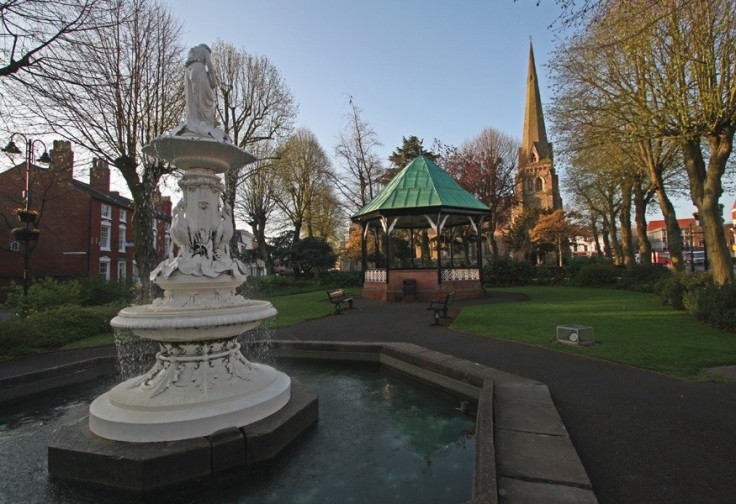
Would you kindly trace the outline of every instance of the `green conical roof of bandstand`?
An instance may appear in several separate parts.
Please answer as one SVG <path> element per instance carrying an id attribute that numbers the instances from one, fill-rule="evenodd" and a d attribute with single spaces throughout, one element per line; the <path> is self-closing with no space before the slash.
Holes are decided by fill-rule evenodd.
<path id="1" fill-rule="evenodd" d="M 388 215 L 412 215 L 441 212 L 469 216 L 488 214 L 490 209 L 461 187 L 451 176 L 435 163 L 422 156 L 416 158 L 399 172 L 379 194 L 350 218 L 355 221 L 364 221 Z"/>

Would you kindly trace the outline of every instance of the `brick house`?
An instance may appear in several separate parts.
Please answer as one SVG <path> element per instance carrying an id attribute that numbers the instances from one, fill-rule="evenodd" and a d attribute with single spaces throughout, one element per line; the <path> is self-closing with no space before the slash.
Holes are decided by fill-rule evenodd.
<path id="1" fill-rule="evenodd" d="M 689 251 L 691 247 L 696 251 L 702 251 L 704 248 L 703 230 L 695 218 L 683 218 L 677 220 L 680 230 L 682 240 L 683 250 Z M 655 262 L 667 262 L 658 260 L 659 255 L 669 251 L 666 224 L 664 220 L 652 220 L 648 222 L 647 233 L 654 256 Z M 724 232 L 732 257 L 736 251 L 734 230 L 735 219 L 732 223 L 724 223 Z M 736 201 L 733 206 L 736 208 Z M 665 254 L 664 258 L 669 258 Z"/>
<path id="2" fill-rule="evenodd" d="M 76 278 L 97 275 L 109 280 L 134 279 L 138 277 L 134 256 L 132 217 L 134 208 L 131 200 L 110 189 L 110 168 L 103 160 L 93 159 L 89 184 L 73 179 L 74 155 L 69 141 L 54 141 L 50 154 L 52 162 L 48 168 L 30 165 L 30 180 L 31 209 L 40 213 L 36 224 L 41 233 L 31 256 L 31 272 L 34 277 Z M 13 240 L 12 229 L 21 226 L 14 214 L 15 209 L 24 206 L 23 195 L 26 167 L 25 162 L 0 173 L 0 285 L 8 285 L 10 281 L 21 282 L 23 269 L 23 245 Z M 156 251 L 161 257 L 167 252 L 170 240 L 171 204 L 170 198 L 158 196 L 155 203 L 156 212 L 154 234 Z"/>

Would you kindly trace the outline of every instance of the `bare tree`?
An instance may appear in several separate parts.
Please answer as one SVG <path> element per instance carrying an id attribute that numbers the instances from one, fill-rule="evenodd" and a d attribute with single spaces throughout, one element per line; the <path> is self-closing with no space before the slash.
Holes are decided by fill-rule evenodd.
<path id="1" fill-rule="evenodd" d="M 440 153 L 441 162 L 446 170 L 469 192 L 492 210 L 484 229 L 489 246 L 494 257 L 498 257 L 498 247 L 495 237 L 496 230 L 505 227 L 509 222 L 511 209 L 516 201 L 514 193 L 516 167 L 515 160 L 518 155 L 519 142 L 510 136 L 493 128 L 486 128 L 474 138 L 466 141 L 458 148 L 447 146 L 433 146 L 433 150 Z"/>
<path id="2" fill-rule="evenodd" d="M 82 42 L 70 48 L 66 72 L 79 76 L 79 82 L 62 79 L 37 81 L 42 89 L 32 107 L 34 113 L 48 123 L 55 133 L 87 149 L 96 156 L 109 162 L 120 171 L 131 193 L 135 208 L 133 217 L 136 260 L 145 286 L 148 287 L 148 274 L 158 260 L 152 241 L 153 203 L 161 177 L 173 171 L 173 167 L 144 157 L 141 148 L 156 137 L 178 124 L 183 109 L 182 48 L 180 41 L 181 25 L 163 5 L 153 0 L 117 0 L 115 9 L 107 11 L 108 18 L 103 28 L 84 32 Z"/>
<path id="3" fill-rule="evenodd" d="M 349 111 L 346 115 L 339 141 L 335 148 L 335 153 L 339 162 L 340 172 L 335 180 L 338 190 L 349 203 L 351 209 L 359 210 L 375 197 L 378 192 L 384 169 L 376 149 L 382 146 L 373 127 L 361 118 L 361 109 L 353 102 L 353 97 L 349 96 Z"/>
<path id="4" fill-rule="evenodd" d="M 268 251 L 266 240 L 266 228 L 276 207 L 274 196 L 274 180 L 275 176 L 273 164 L 275 159 L 272 150 L 272 142 L 260 142 L 251 147 L 250 151 L 258 160 L 250 166 L 250 176 L 246 183 L 238 185 L 235 212 L 235 217 L 239 220 L 246 222 L 251 226 L 260 257 L 264 260 L 268 274 L 272 274 L 274 270 L 273 259 Z"/>
<path id="5" fill-rule="evenodd" d="M 308 224 L 315 200 L 323 184 L 332 178 L 332 169 L 330 161 L 314 134 L 306 128 L 300 128 L 290 137 L 286 140 L 279 150 L 278 160 L 274 164 L 276 176 L 274 190 L 274 198 L 278 207 L 286 216 L 293 226 L 294 232 L 294 242 L 298 241 L 301 236 L 303 225 Z M 313 228 L 307 228 L 308 235 L 313 237 Z"/>
<path id="6" fill-rule="evenodd" d="M 29 84 L 35 82 L 40 77 L 51 77 L 58 78 L 60 73 L 67 65 L 65 55 L 70 46 L 80 43 L 80 35 L 86 31 L 94 31 L 105 25 L 107 21 L 103 15 L 111 4 L 106 0 L 58 0 L 51 2 L 47 0 L 5 0 L 0 3 L 0 77 L 8 77 L 19 82 Z"/>
<path id="7" fill-rule="evenodd" d="M 222 127 L 236 146 L 248 150 L 253 150 L 257 144 L 269 141 L 283 139 L 291 133 L 298 108 L 286 83 L 278 70 L 267 57 L 253 55 L 242 49 L 238 50 L 231 44 L 218 39 L 213 46 L 213 63 L 217 74 L 218 90 L 217 114 Z M 225 189 L 222 197 L 232 208 L 236 207 L 236 197 L 237 189 L 252 173 L 247 167 L 240 170 L 231 170 L 225 174 Z"/>
<path id="8" fill-rule="evenodd" d="M 334 249 L 338 249 L 346 233 L 346 215 L 337 193 L 333 189 L 333 185 L 331 180 L 323 180 L 317 187 L 315 191 L 316 195 L 309 212 L 307 220 L 308 234 L 323 239 L 331 245 Z"/>

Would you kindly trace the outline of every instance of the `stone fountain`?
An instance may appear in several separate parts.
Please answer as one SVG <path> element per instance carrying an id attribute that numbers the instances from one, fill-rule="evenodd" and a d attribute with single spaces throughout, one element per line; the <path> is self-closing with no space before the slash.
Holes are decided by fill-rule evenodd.
<path id="1" fill-rule="evenodd" d="M 204 43 L 191 49 L 186 66 L 186 121 L 173 131 L 157 138 L 144 148 L 144 154 L 172 163 L 183 174 L 179 184 L 184 195 L 175 207 L 171 226 L 172 250 L 151 274 L 151 279 L 164 290 L 164 295 L 148 305 L 124 308 L 110 323 L 115 329 L 131 331 L 138 336 L 158 342 L 160 346 L 154 366 L 145 374 L 125 381 L 95 399 L 89 407 L 89 430 L 96 438 L 83 434 L 88 449 L 81 449 L 94 465 L 93 454 L 105 451 L 118 458 L 119 445 L 104 444 L 104 451 L 95 440 L 101 438 L 118 442 L 155 445 L 159 443 L 207 438 L 211 445 L 206 461 L 215 464 L 216 445 L 221 446 L 221 432 L 236 448 L 249 435 L 242 428 L 258 425 L 259 440 L 270 431 L 261 424 L 268 419 L 281 444 L 294 437 L 316 419 L 316 397 L 300 389 L 297 400 L 292 401 L 292 383 L 287 375 L 269 366 L 249 362 L 241 352 L 237 337 L 277 313 L 270 302 L 244 299 L 235 289 L 245 281 L 244 265 L 232 257 L 229 244 L 234 232 L 230 206 L 221 203 L 222 183 L 219 175 L 229 170 L 239 169 L 256 158 L 235 146 L 215 124 L 215 84 L 209 49 Z M 49 448 L 49 470 L 62 476 L 108 484 L 104 478 L 62 469 L 62 462 L 71 456 L 79 460 L 79 447 L 65 439 Z M 287 422 L 298 427 L 285 436 L 283 427 Z M 249 462 L 261 457 L 250 454 L 235 457 Z M 146 485 L 134 482 L 120 485 L 136 488 Z M 292 415 L 303 415 L 295 424 Z M 135 460 L 141 460 L 141 453 L 131 456 Z M 123 451 L 130 454 L 130 447 L 125 445 Z M 156 454 L 155 447 L 144 452 Z M 229 460 L 224 465 L 240 465 Z"/>

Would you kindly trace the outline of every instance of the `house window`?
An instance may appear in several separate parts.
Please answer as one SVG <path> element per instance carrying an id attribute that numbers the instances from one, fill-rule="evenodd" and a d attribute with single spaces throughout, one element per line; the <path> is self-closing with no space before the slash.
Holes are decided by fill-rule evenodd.
<path id="1" fill-rule="evenodd" d="M 106 204 L 102 204 L 101 207 L 101 217 L 104 219 L 112 219 L 112 208 L 111 206 Z"/>
<path id="2" fill-rule="evenodd" d="M 127 264 L 125 260 L 119 260 L 117 264 L 117 278 L 118 282 L 121 282 L 125 280 L 127 275 Z"/>
<path id="3" fill-rule="evenodd" d="M 135 282 L 139 282 L 140 280 L 138 267 L 136 261 L 132 261 L 132 278 Z"/>
<path id="4" fill-rule="evenodd" d="M 119 216 L 119 220 L 124 223 L 127 222 L 127 210 L 123 209 L 120 209 Z"/>
<path id="5" fill-rule="evenodd" d="M 100 238 L 100 249 L 102 250 L 109 251 L 111 244 L 111 225 L 109 221 L 101 221 Z"/>
<path id="6" fill-rule="evenodd" d="M 106 280 L 110 279 L 110 257 L 100 257 L 99 272 L 100 277 Z"/>
<path id="7" fill-rule="evenodd" d="M 120 225 L 119 228 L 119 244 L 118 251 L 121 252 L 125 252 L 126 250 L 126 226 L 124 225 Z"/>

